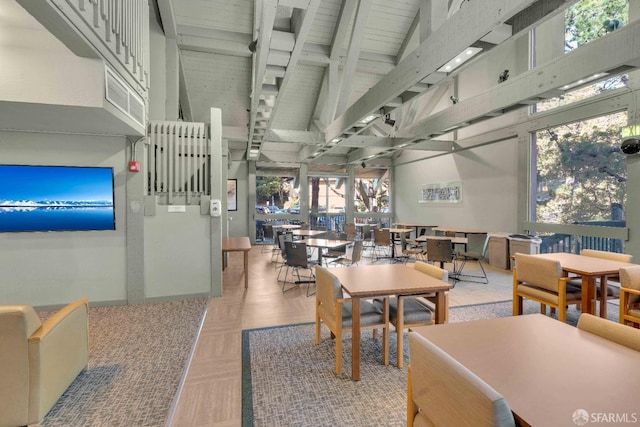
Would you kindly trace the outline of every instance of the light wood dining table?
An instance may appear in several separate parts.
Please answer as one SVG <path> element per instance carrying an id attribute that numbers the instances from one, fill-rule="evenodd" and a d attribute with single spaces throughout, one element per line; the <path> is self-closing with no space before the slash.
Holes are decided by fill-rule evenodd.
<path id="1" fill-rule="evenodd" d="M 295 229 L 291 231 L 291 235 L 304 238 L 307 237 L 312 237 L 321 235 L 327 233 L 327 231 L 321 230 L 298 229 L 297 229 Z"/>
<path id="2" fill-rule="evenodd" d="M 251 245 L 249 237 L 222 237 L 222 261 L 223 269 L 226 268 L 226 254 L 229 252 L 240 252 L 240 251 L 244 253 L 244 266 L 245 284 L 245 288 L 248 288 L 248 254 L 251 248 Z"/>
<path id="3" fill-rule="evenodd" d="M 533 256 L 555 260 L 560 262 L 562 270 L 566 274 L 572 273 L 581 276 L 581 287 L 582 293 L 581 297 L 582 311 L 587 313 L 594 314 L 595 310 L 595 281 L 597 277 L 618 274 L 620 268 L 634 265 L 634 264 L 568 253 L 546 253 L 544 254 L 537 254 Z"/>
<path id="4" fill-rule="evenodd" d="M 360 379 L 360 340 L 361 336 L 360 323 L 360 299 L 365 298 L 375 298 L 380 297 L 384 298 L 394 295 L 421 295 L 429 293 L 435 293 L 435 323 L 444 323 L 447 317 L 447 305 L 446 292 L 453 287 L 448 283 L 435 278 L 402 264 L 351 266 L 347 268 L 331 268 L 330 270 L 340 281 L 343 289 L 352 299 L 352 373 L 351 378 L 356 381 Z M 399 300 L 398 311 L 402 312 L 401 298 Z M 398 334 L 399 346 L 401 346 L 402 334 Z"/>
<path id="5" fill-rule="evenodd" d="M 613 413 L 636 422 L 640 421 L 640 375 L 635 374 L 640 363 L 640 353 L 631 349 L 541 314 L 532 314 L 446 324 L 416 327 L 412 331 L 426 338 L 467 368 L 504 397 L 520 425 L 527 426 L 563 427 L 583 424 L 574 424 L 573 417 L 577 410 L 585 410 L 592 418 Z"/>

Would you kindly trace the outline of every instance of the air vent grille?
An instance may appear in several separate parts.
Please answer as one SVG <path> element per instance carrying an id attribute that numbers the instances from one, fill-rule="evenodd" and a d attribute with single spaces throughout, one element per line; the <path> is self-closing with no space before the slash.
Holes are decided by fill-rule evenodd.
<path id="1" fill-rule="evenodd" d="M 106 90 L 105 99 L 142 126 L 145 126 L 145 107 L 144 103 L 135 92 L 131 89 L 121 80 L 117 76 L 110 68 L 105 67 Z"/>

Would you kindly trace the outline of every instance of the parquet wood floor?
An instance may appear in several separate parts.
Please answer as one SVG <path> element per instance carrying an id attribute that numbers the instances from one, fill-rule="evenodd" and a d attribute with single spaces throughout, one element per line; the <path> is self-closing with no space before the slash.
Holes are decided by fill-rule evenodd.
<path id="1" fill-rule="evenodd" d="M 306 297 L 306 284 L 283 294 L 281 286 L 276 280 L 277 273 L 272 262 L 270 253 L 262 253 L 262 246 L 256 246 L 249 252 L 249 288 L 245 290 L 242 266 L 242 253 L 231 253 L 228 266 L 223 275 L 223 296 L 211 299 L 185 380 L 167 425 L 178 427 L 235 427 L 241 425 L 241 330 L 314 321 L 314 309 L 315 297 Z M 450 305 L 454 306 L 507 300 L 511 299 L 511 272 L 484 265 L 490 278 L 488 285 L 460 281 L 450 293 Z M 361 264 L 368 263 L 366 257 Z"/>

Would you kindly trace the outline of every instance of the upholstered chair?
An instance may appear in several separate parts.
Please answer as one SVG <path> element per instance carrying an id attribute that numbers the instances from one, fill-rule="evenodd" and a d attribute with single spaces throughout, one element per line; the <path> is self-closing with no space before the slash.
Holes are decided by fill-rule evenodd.
<path id="1" fill-rule="evenodd" d="M 640 330 L 630 327 L 586 313 L 582 313 L 577 324 L 578 329 L 583 330 L 632 349 L 640 352 Z"/>
<path id="2" fill-rule="evenodd" d="M 315 345 L 320 344 L 321 324 L 325 324 L 335 339 L 335 352 L 336 356 L 335 367 L 336 374 L 340 375 L 342 371 L 342 333 L 351 333 L 352 321 L 352 307 L 351 298 L 344 298 L 340 281 L 328 269 L 316 265 L 316 302 L 315 331 Z M 388 365 L 388 336 L 389 332 L 388 317 L 388 305 L 381 310 L 366 300 L 360 300 L 360 321 L 361 329 L 373 329 L 375 335 L 377 328 L 383 327 L 383 341 L 382 360 L 384 365 Z"/>
<path id="3" fill-rule="evenodd" d="M 389 298 L 389 322 L 396 328 L 397 356 L 397 367 L 403 367 L 403 333 L 406 328 L 425 325 L 430 325 L 434 323 L 433 318 L 435 310 L 435 294 L 420 295 L 402 296 Z M 424 262 L 418 261 L 413 264 L 407 264 L 407 268 L 412 268 L 439 280 L 448 281 L 448 271 Z M 383 300 L 376 299 L 373 303 L 382 309 Z M 402 315 L 400 315 L 398 308 L 400 302 L 402 306 Z M 448 292 L 447 294 L 445 307 L 448 307 Z M 430 306 L 427 301 L 433 302 L 433 306 Z"/>
<path id="4" fill-rule="evenodd" d="M 640 266 L 623 267 L 619 270 L 621 286 L 620 291 L 620 307 L 619 322 L 625 324 L 631 324 L 637 328 L 640 324 Z"/>
<path id="5" fill-rule="evenodd" d="M 513 315 L 521 315 L 523 308 L 523 297 L 541 303 L 540 313 L 546 314 L 546 305 L 558 310 L 558 320 L 564 322 L 566 318 L 566 307 L 570 304 L 577 304 L 581 302 L 581 289 L 577 288 L 568 290 L 566 284 L 569 278 L 563 276 L 560 262 L 532 255 L 515 253 L 515 266 L 513 270 Z"/>
<path id="6" fill-rule="evenodd" d="M 515 426 L 515 421 L 509 406 L 503 396 L 461 364 L 427 339 L 414 332 L 409 332 L 409 341 L 410 363 L 408 377 L 407 402 L 407 427 L 453 426 L 460 427 L 508 427 Z"/>
<path id="7" fill-rule="evenodd" d="M 0 402 L 0 426 L 5 427 L 25 426 L 40 423 L 59 398 L 82 370 L 86 369 L 88 361 L 88 300 L 83 298 L 66 306 L 42 323 L 33 307 L 29 305 L 8 305 L 0 306 Z"/>

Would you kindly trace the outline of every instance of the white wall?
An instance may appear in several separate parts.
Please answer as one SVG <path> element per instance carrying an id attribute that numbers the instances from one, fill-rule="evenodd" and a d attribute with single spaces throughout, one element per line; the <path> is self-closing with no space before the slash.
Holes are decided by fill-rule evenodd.
<path id="1" fill-rule="evenodd" d="M 517 232 L 517 218 L 515 214 L 517 210 L 517 143 L 513 140 L 498 143 L 462 152 L 396 166 L 394 171 L 393 192 L 395 219 L 399 221 L 416 222 L 432 225 L 480 229 L 490 231 Z M 461 204 L 426 204 L 418 203 L 421 186 L 425 184 L 444 183 L 461 180 L 463 189 Z"/>
<path id="2" fill-rule="evenodd" d="M 102 107 L 104 96 L 103 84 L 96 85 L 96 81 L 101 82 L 104 78 L 103 60 L 82 58 L 75 55 L 33 18 L 24 12 L 18 4 L 12 1 L 2 3 L 3 8 L 19 8 L 15 16 L 28 16 L 15 23 L 3 21 L 0 27 L 0 56 L 2 63 L 0 67 L 0 100 L 5 101 Z"/>
<path id="3" fill-rule="evenodd" d="M 61 165 L 80 166 L 105 166 L 114 168 L 115 184 L 116 230 L 110 231 L 0 233 L 0 273 L 2 277 L 0 289 L 0 304 L 13 303 L 26 303 L 34 305 L 50 305 L 65 304 L 76 298 L 88 297 L 90 301 L 119 302 L 126 300 L 125 209 L 125 184 L 126 178 L 125 139 L 120 137 L 106 137 L 33 133 L 0 132 L 0 144 L 1 162 L 7 164 Z"/>
<path id="4" fill-rule="evenodd" d="M 185 213 L 168 213 L 168 206 L 157 206 L 155 216 L 148 216 L 144 218 L 145 228 L 144 236 L 145 254 L 145 298 L 156 298 L 197 294 L 209 294 L 211 287 L 210 230 L 210 215 L 200 215 L 200 206 L 187 206 Z"/>

